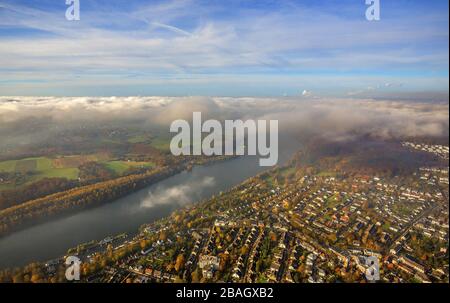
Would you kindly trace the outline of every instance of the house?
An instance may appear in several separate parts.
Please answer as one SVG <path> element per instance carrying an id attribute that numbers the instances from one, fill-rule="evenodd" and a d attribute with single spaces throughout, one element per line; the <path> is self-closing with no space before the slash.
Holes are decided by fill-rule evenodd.
<path id="1" fill-rule="evenodd" d="M 215 271 L 219 269 L 220 263 L 220 258 L 216 256 L 208 255 L 202 255 L 199 260 L 199 266 L 202 270 L 202 274 L 204 278 L 210 279 L 212 278 Z"/>
<path id="2" fill-rule="evenodd" d="M 419 272 L 423 274 L 425 271 L 425 267 L 415 258 L 409 255 L 405 255 L 399 258 L 399 260 L 403 263 Z"/>

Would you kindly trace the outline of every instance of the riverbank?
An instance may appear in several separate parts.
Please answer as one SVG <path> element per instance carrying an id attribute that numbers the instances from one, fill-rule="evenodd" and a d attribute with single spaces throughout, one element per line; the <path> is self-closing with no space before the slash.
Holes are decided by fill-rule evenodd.
<path id="1" fill-rule="evenodd" d="M 50 195 L 37 199 L 12 207 L 0 211 L 0 238 L 12 233 L 25 229 L 37 224 L 71 215 L 79 211 L 84 210 L 117 200 L 141 189 L 161 181 L 185 170 L 191 170 L 194 165 L 206 165 L 230 159 L 228 157 L 216 157 L 208 159 L 199 159 L 195 161 L 186 162 L 172 166 L 167 166 L 152 170 L 142 174 L 131 175 L 79 187 Z"/>
<path id="2" fill-rule="evenodd" d="M 87 208 L 77 212 L 55 219 L 49 220 L 15 232 L 0 238 L 0 268 L 22 266 L 33 262 L 50 260 L 66 254 L 68 249 L 93 240 L 99 241 L 110 235 L 116 235 L 124 232 L 131 236 L 135 234 L 142 224 L 151 223 L 168 215 L 173 211 L 189 203 L 194 203 L 215 195 L 232 187 L 264 170 L 259 166 L 256 158 L 248 157 L 240 157 L 223 161 L 217 161 L 206 165 L 194 166 L 191 171 L 186 170 L 120 198 L 110 203 L 104 203 L 96 207 Z"/>

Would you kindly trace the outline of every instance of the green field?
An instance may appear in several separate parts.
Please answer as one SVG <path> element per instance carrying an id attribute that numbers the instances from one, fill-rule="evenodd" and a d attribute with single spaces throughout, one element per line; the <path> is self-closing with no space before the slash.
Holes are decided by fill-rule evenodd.
<path id="1" fill-rule="evenodd" d="M 0 172 L 14 172 L 17 160 L 9 160 L 11 161 L 6 161 L 0 162 Z"/>
<path id="2" fill-rule="evenodd" d="M 132 144 L 139 143 L 143 143 L 148 142 L 150 138 L 149 137 L 148 135 L 142 134 L 144 135 L 139 135 L 129 138 L 128 141 L 130 143 L 134 143 Z"/>
<path id="3" fill-rule="evenodd" d="M 53 167 L 52 160 L 48 158 L 42 157 L 38 158 L 36 158 L 36 163 L 37 161 L 36 168 L 39 171 L 51 170 Z"/>
<path id="4" fill-rule="evenodd" d="M 123 143 L 120 141 L 122 140 L 116 139 L 105 138 L 101 140 L 101 143 L 108 144 L 119 144 Z"/>
<path id="5" fill-rule="evenodd" d="M 31 172 L 37 172 L 52 169 L 52 160 L 48 158 L 42 157 L 36 158 L 29 158 L 18 160 L 12 160 L 0 162 L 0 172 L 20 172 L 24 173 Z"/>
<path id="6" fill-rule="evenodd" d="M 89 162 L 96 162 L 101 164 L 119 176 L 122 175 L 131 168 L 150 168 L 156 165 L 152 162 L 142 162 L 130 161 L 110 160 L 108 155 L 100 153 L 98 154 L 63 156 L 52 158 L 44 157 L 28 158 L 17 160 L 11 160 L 0 162 L 0 172 L 7 173 L 20 173 L 19 177 L 15 176 L 10 177 L 9 181 L 0 184 L 0 190 L 19 188 L 21 186 L 27 185 L 45 178 L 65 178 L 73 181 L 79 177 L 79 171 L 78 167 L 83 164 Z"/>
<path id="7" fill-rule="evenodd" d="M 150 145 L 155 148 L 162 151 L 169 151 L 170 149 L 170 139 L 168 138 L 163 138 L 160 137 L 152 139 Z"/>
<path id="8" fill-rule="evenodd" d="M 17 162 L 15 167 L 15 171 L 18 172 L 24 173 L 31 172 L 35 172 L 37 169 L 37 160 L 32 159 L 28 159 L 26 160 L 22 160 Z"/>
<path id="9" fill-rule="evenodd" d="M 76 179 L 78 178 L 79 170 L 78 168 L 53 168 L 55 169 L 51 169 L 42 171 L 41 170 L 37 176 L 36 180 L 32 181 L 36 181 L 43 178 L 59 178 Z"/>
<path id="10" fill-rule="evenodd" d="M 20 173 L 20 175 L 12 175 L 10 180 L 0 183 L 0 190 L 13 189 L 38 181 L 45 178 L 65 178 L 71 180 L 76 180 L 79 176 L 79 171 L 78 167 L 83 164 L 89 162 L 96 162 L 103 165 L 108 169 L 118 175 L 122 175 L 128 170 L 132 168 L 150 168 L 156 165 L 152 162 L 121 161 L 119 160 L 109 160 L 109 155 L 102 153 L 96 154 L 61 156 L 52 158 L 46 157 L 24 158 L 26 159 L 4 161 L 0 162 L 0 172 L 7 173 Z M 159 144 L 163 144 L 162 140 Z M 138 142 L 138 138 L 135 138 Z"/>
<path id="11" fill-rule="evenodd" d="M 17 160 L 12 160 L 0 162 L 0 172 L 11 173 L 20 173 L 24 176 L 20 183 L 15 184 L 11 183 L 5 184 L 0 184 L 0 190 L 11 189 L 15 188 L 35 182 L 45 178 L 57 178 L 78 179 L 79 169 L 76 167 L 55 167 L 54 159 L 52 159 L 45 157 L 37 157 L 35 158 L 29 158 Z"/>
<path id="12" fill-rule="evenodd" d="M 142 167 L 149 168 L 154 166 L 154 164 L 150 162 L 145 162 L 125 161 L 107 161 L 101 163 L 107 168 L 119 175 L 121 175 L 129 169 L 132 168 L 137 168 Z"/>

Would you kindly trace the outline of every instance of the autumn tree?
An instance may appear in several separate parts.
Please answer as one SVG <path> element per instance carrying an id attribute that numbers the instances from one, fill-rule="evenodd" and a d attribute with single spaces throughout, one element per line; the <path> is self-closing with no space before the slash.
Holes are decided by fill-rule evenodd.
<path id="1" fill-rule="evenodd" d="M 182 269 L 184 268 L 185 260 L 185 258 L 183 254 L 179 254 L 176 259 L 175 266 L 175 270 L 178 272 Z"/>

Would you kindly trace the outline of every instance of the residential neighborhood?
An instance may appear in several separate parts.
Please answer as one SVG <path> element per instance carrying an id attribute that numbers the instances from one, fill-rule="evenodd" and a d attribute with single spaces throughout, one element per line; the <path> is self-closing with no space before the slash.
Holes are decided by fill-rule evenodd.
<path id="1" fill-rule="evenodd" d="M 282 167 L 261 174 L 211 199 L 175 212 L 170 217 L 142 227 L 140 233 L 133 237 L 122 236 L 122 241 L 109 237 L 99 242 L 96 248 L 82 247 L 75 252 L 82 260 L 83 280 L 91 282 L 246 282 L 319 283 L 342 282 L 372 282 L 366 274 L 370 268 L 367 258 L 378 259 L 379 282 L 449 282 L 448 251 L 449 221 L 448 204 L 448 185 L 444 176 L 448 176 L 448 167 L 422 167 L 409 176 L 394 177 L 360 175 L 351 177 L 323 173 L 311 175 L 295 171 L 289 167 Z M 50 276 L 57 276 L 55 263 L 45 265 Z M 279 181 L 289 177 L 289 182 Z"/>

